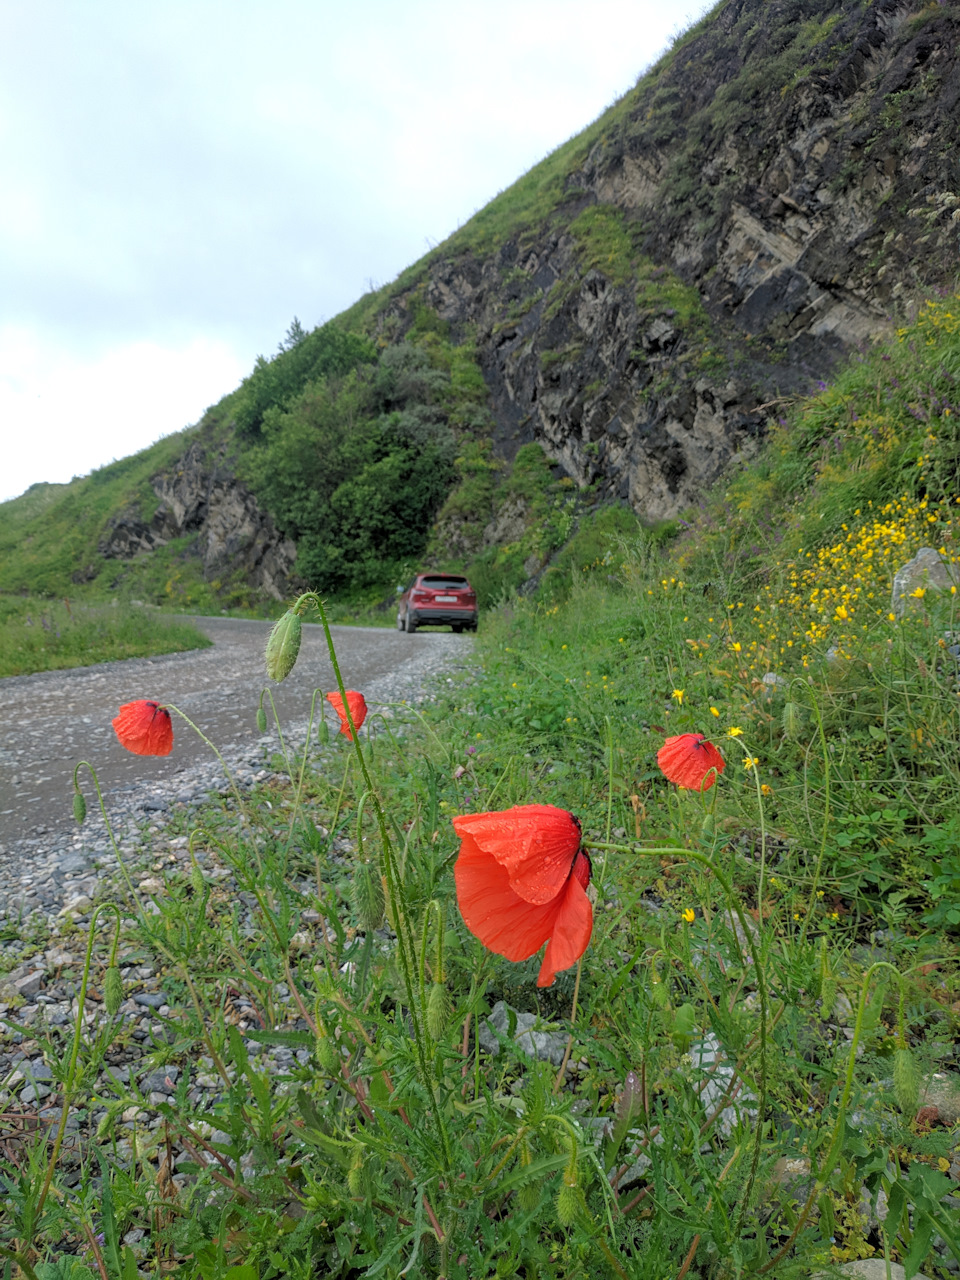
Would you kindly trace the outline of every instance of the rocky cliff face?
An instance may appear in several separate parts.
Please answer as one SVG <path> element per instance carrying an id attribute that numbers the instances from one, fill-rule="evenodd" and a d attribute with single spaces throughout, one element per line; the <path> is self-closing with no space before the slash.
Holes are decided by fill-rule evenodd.
<path id="1" fill-rule="evenodd" d="M 212 455 L 201 442 L 193 443 L 170 471 L 156 475 L 151 486 L 160 502 L 149 521 L 129 509 L 114 517 L 97 550 L 107 559 L 130 559 L 188 534 L 197 534 L 196 549 L 208 580 L 239 573 L 247 585 L 279 600 L 284 598 L 291 583 L 296 551 L 295 543 L 281 537 L 269 515 L 262 511 L 246 486 L 236 478 L 231 464 L 222 454 Z"/>
<path id="2" fill-rule="evenodd" d="M 930 292 L 957 279 L 960 202 L 957 138 L 960 125 L 960 6 L 906 1 L 728 0 L 627 99 L 565 183 L 561 202 L 544 225 L 521 227 L 482 254 L 457 237 L 433 256 L 417 289 L 394 297 L 380 325 L 402 331 L 421 297 L 460 333 L 473 332 L 495 409 L 497 451 L 509 459 L 519 445 L 535 439 L 581 487 L 592 483 L 606 497 L 627 499 L 641 517 L 652 521 L 681 512 L 729 465 L 754 449 L 780 398 L 813 387 L 840 355 L 890 329 Z"/>

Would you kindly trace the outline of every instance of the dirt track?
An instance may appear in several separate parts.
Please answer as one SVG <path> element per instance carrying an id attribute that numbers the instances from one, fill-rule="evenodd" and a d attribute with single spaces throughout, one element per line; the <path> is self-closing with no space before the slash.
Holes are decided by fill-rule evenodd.
<path id="1" fill-rule="evenodd" d="M 171 778 L 210 752 L 194 733 L 174 716 L 175 746 L 167 758 L 134 757 L 119 746 L 110 723 L 121 703 L 142 697 L 179 706 L 220 748 L 257 739 L 255 717 L 261 688 L 267 685 L 262 656 L 269 622 L 199 617 L 196 624 L 215 641 L 210 649 L 0 680 L 0 852 L 22 837 L 65 827 L 70 821 L 73 768 L 83 758 L 95 765 L 104 792 L 128 786 L 140 779 Z M 470 654 L 471 638 L 440 631 L 407 635 L 380 628 L 333 627 L 333 631 L 345 684 L 366 691 L 378 686 L 382 700 L 407 697 L 408 676 L 423 679 Z M 305 626 L 300 658 L 293 674 L 273 691 L 282 723 L 306 718 L 314 687 L 328 691 L 335 686 L 321 627 Z"/>

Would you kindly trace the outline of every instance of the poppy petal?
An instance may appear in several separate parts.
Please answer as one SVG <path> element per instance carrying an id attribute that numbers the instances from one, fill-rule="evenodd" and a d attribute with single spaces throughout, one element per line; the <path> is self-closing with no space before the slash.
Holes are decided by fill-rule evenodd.
<path id="1" fill-rule="evenodd" d="M 658 765 L 668 780 L 685 789 L 703 791 L 710 789 L 726 766 L 720 751 L 701 734 L 688 733 L 668 738 L 657 754 Z"/>
<path id="2" fill-rule="evenodd" d="M 508 871 L 510 887 L 521 897 L 531 904 L 545 904 L 557 897 L 567 880 L 581 841 L 580 825 L 571 813 L 554 806 L 536 804 L 516 807 L 500 812 L 457 816 L 452 821 L 460 838 L 470 836 L 481 850 L 492 857 Z"/>
<path id="3" fill-rule="evenodd" d="M 487 948 L 512 961 L 524 960 L 535 954 L 551 934 L 565 899 L 562 893 L 546 904 L 534 904 L 518 896 L 511 887 L 507 870 L 468 835 L 463 833 L 461 850 L 454 869 L 459 907 L 467 927 Z"/>
<path id="4" fill-rule="evenodd" d="M 170 753 L 173 743 L 173 730 L 169 711 L 154 701 L 138 700 L 121 706 L 112 724 L 121 745 L 134 754 L 164 756 Z"/>
<path id="5" fill-rule="evenodd" d="M 560 908 L 544 956 L 537 982 L 538 987 L 552 986 L 557 973 L 574 965 L 587 948 L 592 932 L 592 907 L 588 897 L 577 876 L 571 875 L 561 897 Z"/>
<path id="6" fill-rule="evenodd" d="M 346 690 L 346 704 L 353 722 L 354 727 L 359 731 L 368 711 L 363 694 L 353 690 Z M 346 736 L 349 741 L 354 741 L 347 712 L 344 708 L 344 699 L 337 690 L 326 695 L 327 699 L 340 717 L 341 723 L 340 732 Z"/>

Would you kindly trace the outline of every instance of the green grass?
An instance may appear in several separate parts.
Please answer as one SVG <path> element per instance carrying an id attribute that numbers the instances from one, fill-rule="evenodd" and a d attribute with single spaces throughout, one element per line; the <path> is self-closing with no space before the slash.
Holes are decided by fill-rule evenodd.
<path id="1" fill-rule="evenodd" d="M 185 433 L 176 433 L 125 459 L 107 465 L 67 484 L 34 486 L 19 498 L 0 504 L 0 591 L 56 595 L 70 594 L 77 589 L 72 574 L 93 562 L 96 572 L 101 565 L 93 550 L 106 531 L 109 518 L 123 508 L 132 508 L 143 514 L 151 515 L 158 502 L 149 484 L 150 477 L 168 467 L 185 448 Z"/>
<path id="2" fill-rule="evenodd" d="M 190 622 L 127 605 L 93 607 L 87 604 L 41 598 L 0 596 L 0 677 L 23 675 L 39 671 L 56 670 L 135 657 L 142 657 L 209 647 L 212 642 Z"/>

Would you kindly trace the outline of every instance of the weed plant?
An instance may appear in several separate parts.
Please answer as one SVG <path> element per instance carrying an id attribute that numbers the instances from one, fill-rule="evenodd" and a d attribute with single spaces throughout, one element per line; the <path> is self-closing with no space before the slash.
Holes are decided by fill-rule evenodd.
<path id="1" fill-rule="evenodd" d="M 70 601 L 0 596 L 0 677 L 19 675 L 137 657 L 210 647 L 211 640 L 188 620 L 165 617 L 155 612 L 133 607 L 113 608 L 107 606 L 95 607 Z"/>

